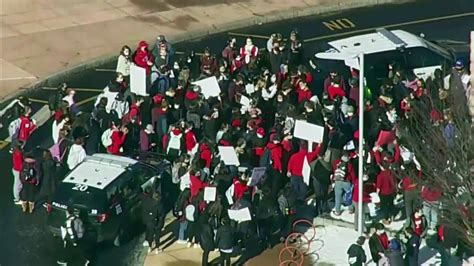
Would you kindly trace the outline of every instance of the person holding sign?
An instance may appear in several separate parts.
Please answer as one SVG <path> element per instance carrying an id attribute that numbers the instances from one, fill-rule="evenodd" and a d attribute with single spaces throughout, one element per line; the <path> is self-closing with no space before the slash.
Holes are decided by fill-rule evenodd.
<path id="1" fill-rule="evenodd" d="M 300 148 L 298 152 L 295 153 L 290 157 L 287 168 L 287 176 L 290 177 L 290 181 L 293 189 L 296 195 L 296 199 L 301 202 L 304 202 L 307 192 L 307 184 L 304 183 L 303 178 L 303 165 L 306 157 L 309 164 L 313 161 L 318 157 L 320 150 L 320 145 L 312 152 L 308 152 L 307 148 L 307 144 L 304 140 L 300 144 Z"/>

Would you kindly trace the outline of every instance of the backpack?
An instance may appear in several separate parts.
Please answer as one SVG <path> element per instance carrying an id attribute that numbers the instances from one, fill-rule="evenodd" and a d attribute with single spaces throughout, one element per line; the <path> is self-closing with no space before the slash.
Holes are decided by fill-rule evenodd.
<path id="1" fill-rule="evenodd" d="M 63 153 L 61 157 L 61 153 L 60 146 L 64 139 L 63 137 L 61 140 L 60 140 L 49 148 L 49 150 L 54 161 L 55 160 L 57 162 L 61 162 L 66 152 Z"/>
<path id="2" fill-rule="evenodd" d="M 107 148 L 111 145 L 112 145 L 112 133 L 113 133 L 112 129 L 108 128 L 110 129 L 105 130 L 102 135 L 101 138 L 101 142 L 104 147 Z"/>
<path id="3" fill-rule="evenodd" d="M 260 164 L 259 162 L 260 167 L 266 167 L 270 166 L 272 162 L 271 159 L 271 150 L 267 148 L 266 147 L 260 159 Z"/>
<path id="4" fill-rule="evenodd" d="M 9 136 L 11 137 L 18 133 L 21 124 L 21 120 L 22 119 L 18 118 L 14 120 L 9 124 L 8 130 L 9 132 Z"/>
<path id="5" fill-rule="evenodd" d="M 348 206 L 352 205 L 353 193 L 354 185 L 351 185 L 350 189 L 346 192 L 344 193 L 342 198 L 342 202 L 344 206 Z M 361 200 L 360 198 L 359 200 Z"/>
<path id="6" fill-rule="evenodd" d="M 37 171 L 34 162 L 24 162 L 23 168 L 22 171 L 23 179 L 27 182 L 29 182 L 35 180 L 37 177 Z"/>

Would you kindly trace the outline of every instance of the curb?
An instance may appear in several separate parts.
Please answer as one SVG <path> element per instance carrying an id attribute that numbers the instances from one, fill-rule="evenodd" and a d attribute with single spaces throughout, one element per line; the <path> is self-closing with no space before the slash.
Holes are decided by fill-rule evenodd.
<path id="1" fill-rule="evenodd" d="M 367 7 L 386 4 L 401 4 L 418 0 L 351 0 L 347 3 L 339 3 L 329 6 L 310 6 L 312 3 L 307 3 L 307 7 L 288 10 L 263 15 L 257 14 L 252 18 L 247 18 L 231 22 L 218 25 L 214 25 L 206 29 L 189 32 L 172 36 L 167 36 L 171 42 L 176 43 L 201 38 L 213 34 L 225 32 L 230 30 L 279 21 L 314 15 L 326 14 L 339 11 L 343 11 L 355 8 Z M 8 95 L 1 99 L 0 107 L 6 102 L 23 94 L 42 87 L 53 87 L 62 82 L 70 76 L 76 75 L 90 68 L 105 64 L 112 63 L 118 56 L 114 53 L 72 66 L 45 77 L 40 80 L 25 87 L 21 87 L 15 92 Z"/>

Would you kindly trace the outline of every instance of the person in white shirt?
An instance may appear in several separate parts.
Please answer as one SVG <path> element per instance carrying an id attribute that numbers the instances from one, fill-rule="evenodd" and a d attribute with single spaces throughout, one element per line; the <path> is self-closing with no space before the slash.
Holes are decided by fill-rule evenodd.
<path id="1" fill-rule="evenodd" d="M 122 47 L 120 54 L 118 58 L 116 70 L 117 73 L 121 73 L 127 81 L 130 74 L 130 68 L 132 63 L 131 56 L 131 48 L 126 45 Z"/>
<path id="2" fill-rule="evenodd" d="M 70 170 L 74 169 L 77 165 L 84 161 L 86 157 L 86 152 L 84 148 L 83 147 L 84 141 L 83 143 L 83 138 L 75 138 L 75 143 L 71 146 L 67 160 L 67 164 Z"/>
<path id="3" fill-rule="evenodd" d="M 264 100 L 267 101 L 272 100 L 275 95 L 277 91 L 277 80 L 276 75 L 272 75 L 271 79 L 272 85 L 271 84 L 268 88 L 264 88 L 261 95 Z"/>

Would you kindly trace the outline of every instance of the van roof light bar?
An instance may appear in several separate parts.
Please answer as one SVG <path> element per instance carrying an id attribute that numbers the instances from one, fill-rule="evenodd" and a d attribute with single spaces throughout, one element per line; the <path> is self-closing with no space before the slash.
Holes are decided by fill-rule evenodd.
<path id="1" fill-rule="evenodd" d="M 394 44 L 397 49 L 399 49 L 403 48 L 407 46 L 407 43 L 406 43 L 392 32 L 384 28 L 380 28 L 376 29 L 376 32 Z"/>

